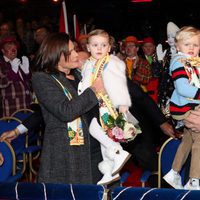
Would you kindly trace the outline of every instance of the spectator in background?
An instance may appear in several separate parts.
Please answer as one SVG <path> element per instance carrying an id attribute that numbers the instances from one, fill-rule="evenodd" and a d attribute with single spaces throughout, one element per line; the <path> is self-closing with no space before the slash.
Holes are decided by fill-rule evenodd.
<path id="1" fill-rule="evenodd" d="M 0 27 L 0 39 L 12 33 L 11 26 L 9 22 L 5 22 L 1 24 Z"/>
<path id="2" fill-rule="evenodd" d="M 135 82 L 142 87 L 144 91 L 148 91 L 146 89 L 147 84 L 148 84 L 152 77 L 152 74 L 150 65 L 147 60 L 139 56 L 138 55 L 139 46 L 139 42 L 137 38 L 134 36 L 128 36 L 125 40 L 125 52 L 126 56 L 125 60 L 127 73 L 128 78 Z"/>
<path id="3" fill-rule="evenodd" d="M 40 27 L 38 28 L 37 28 L 34 34 L 35 46 L 34 50 L 31 56 L 30 57 L 32 61 L 35 56 L 35 54 L 38 50 L 43 40 L 47 37 L 50 32 L 47 27 Z"/>
<path id="4" fill-rule="evenodd" d="M 79 46 L 79 51 L 86 51 L 87 53 L 87 43 L 88 35 L 80 35 L 77 41 Z"/>
<path id="5" fill-rule="evenodd" d="M 20 46 L 22 50 L 22 54 L 26 54 L 28 56 L 33 52 L 33 48 L 35 43 L 34 38 L 33 31 L 31 25 L 31 23 L 29 22 L 26 23 L 22 18 L 18 18 L 17 17 L 15 27 L 16 25 L 16 30 L 17 40 L 20 41 Z"/>
<path id="6" fill-rule="evenodd" d="M 167 35 L 168 45 L 169 45 L 167 49 L 163 50 L 162 44 L 158 44 L 157 48 L 156 46 L 156 51 L 161 71 L 159 83 L 158 102 L 158 104 L 160 108 L 167 118 L 170 118 L 169 106 L 169 102 L 173 91 L 174 89 L 173 82 L 169 73 L 169 69 L 170 63 L 172 57 L 176 52 L 175 41 L 175 37 L 176 33 L 179 29 L 177 25 L 172 22 L 169 22 L 167 25 Z"/>
<path id="7" fill-rule="evenodd" d="M 148 64 L 152 64 L 153 58 L 154 54 L 155 56 L 156 50 L 155 52 L 156 48 L 155 43 L 153 38 L 151 37 L 147 37 L 142 40 L 142 43 L 141 47 L 144 54 L 144 56 L 147 60 L 150 63 Z"/>
<path id="8" fill-rule="evenodd" d="M 31 88 L 30 83 L 31 74 L 29 70 L 29 61 L 27 57 L 23 55 L 20 59 L 17 57 L 17 53 L 19 48 L 19 44 L 14 36 L 7 36 L 0 40 L 0 48 L 3 54 L 4 55 L 0 57 L 0 88 L 1 98 L 2 112 L 0 115 L 1 117 L 8 116 L 9 116 L 14 112 L 19 109 L 26 108 L 30 108 L 30 106 L 32 99 L 32 92 Z"/>
<path id="9" fill-rule="evenodd" d="M 157 103 L 158 95 L 159 79 L 160 73 L 160 69 L 161 71 L 159 64 L 158 66 L 158 62 L 156 52 L 156 46 L 153 38 L 151 37 L 147 37 L 143 39 L 141 47 L 145 58 L 146 58 L 149 63 L 151 67 L 152 77 L 150 81 L 146 86 L 148 93 L 153 100 Z"/>
<path id="10" fill-rule="evenodd" d="M 38 48 L 39 48 L 41 44 L 46 37 L 49 33 L 49 31 L 47 27 L 41 27 L 37 29 L 36 29 L 34 37 L 35 38 L 35 42 L 38 44 Z"/>
<path id="11" fill-rule="evenodd" d="M 118 41 L 117 45 L 118 47 L 118 52 L 117 50 L 116 55 L 119 59 L 124 60 L 125 60 L 126 57 L 125 52 L 125 40 L 121 40 L 123 41 Z"/>

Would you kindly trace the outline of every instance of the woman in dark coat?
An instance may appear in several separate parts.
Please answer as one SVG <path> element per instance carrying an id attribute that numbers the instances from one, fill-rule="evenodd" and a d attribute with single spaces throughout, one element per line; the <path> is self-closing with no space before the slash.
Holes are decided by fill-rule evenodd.
<path id="1" fill-rule="evenodd" d="M 57 33 L 49 36 L 43 41 L 36 58 L 35 71 L 32 79 L 33 87 L 42 110 L 43 117 L 46 125 L 45 129 L 41 161 L 38 178 L 39 182 L 57 183 L 88 184 L 96 183 L 101 176 L 97 167 L 101 157 L 99 143 L 92 138 L 90 136 L 88 129 L 88 121 L 87 117 L 92 117 L 89 112 L 93 108 L 97 105 L 98 101 L 96 97 L 95 92 L 105 91 L 100 77 L 92 86 L 93 87 L 87 89 L 82 95 L 78 96 L 77 92 L 77 88 L 79 80 L 76 73 L 74 74 L 72 69 L 78 67 L 78 55 L 75 50 L 72 42 L 67 34 L 61 33 Z M 75 138 L 69 128 L 70 126 L 75 132 Z M 80 126 L 72 125 L 72 121 Z M 84 130 L 78 134 L 78 129 Z M 76 143 L 71 144 L 72 140 Z"/>

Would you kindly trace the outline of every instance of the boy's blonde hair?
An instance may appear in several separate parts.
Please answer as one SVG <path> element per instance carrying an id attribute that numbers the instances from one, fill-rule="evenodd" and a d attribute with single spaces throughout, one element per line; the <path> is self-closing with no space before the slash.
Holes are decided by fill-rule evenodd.
<path id="1" fill-rule="evenodd" d="M 109 41 L 109 44 L 111 42 L 110 37 L 110 35 L 108 34 L 109 33 L 102 29 L 96 29 L 92 31 L 88 34 L 88 37 L 87 42 L 89 43 L 90 42 L 90 38 L 93 36 L 95 36 L 99 35 L 105 37 L 107 37 Z"/>
<path id="2" fill-rule="evenodd" d="M 179 31 L 178 30 L 175 37 L 175 41 L 176 43 L 182 41 L 189 39 L 195 36 L 199 36 L 200 38 L 200 30 L 192 26 L 186 26 L 182 27 Z"/>

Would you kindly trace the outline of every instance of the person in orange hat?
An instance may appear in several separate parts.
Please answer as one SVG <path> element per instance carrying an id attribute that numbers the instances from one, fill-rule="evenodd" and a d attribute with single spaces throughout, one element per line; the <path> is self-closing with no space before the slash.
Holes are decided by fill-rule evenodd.
<path id="1" fill-rule="evenodd" d="M 128 78 L 132 80 L 141 86 L 146 92 L 146 88 L 145 87 L 149 82 L 152 76 L 151 69 L 149 64 L 147 60 L 139 56 L 138 55 L 139 46 L 140 42 L 138 40 L 135 36 L 129 36 L 125 38 L 125 52 L 126 56 L 125 60 L 127 73 Z"/>
<path id="2" fill-rule="evenodd" d="M 126 36 L 124 43 L 126 59 L 125 58 L 126 63 L 126 67 L 127 73 L 129 79 L 132 79 L 133 63 L 133 59 L 131 58 L 135 58 L 137 54 L 138 48 L 139 50 L 138 46 L 139 42 L 138 44 L 138 39 L 134 36 L 128 36 L 127 38 Z"/>
<path id="3" fill-rule="evenodd" d="M 77 41 L 80 49 L 80 51 L 86 51 L 87 53 L 87 40 L 88 36 L 89 35 L 84 34 L 80 35 Z"/>

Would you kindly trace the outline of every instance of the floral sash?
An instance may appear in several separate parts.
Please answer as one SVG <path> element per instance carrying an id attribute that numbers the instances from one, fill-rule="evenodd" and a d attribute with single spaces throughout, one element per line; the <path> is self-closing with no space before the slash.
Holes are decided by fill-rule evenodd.
<path id="1" fill-rule="evenodd" d="M 70 145 L 75 145 L 79 146 L 80 145 L 84 145 L 84 139 L 82 126 L 82 122 L 80 117 L 76 119 L 71 122 L 68 122 L 67 125 L 68 132 L 68 136 L 70 139 Z M 61 87 L 62 88 L 64 93 L 69 100 L 73 99 L 72 98 L 72 95 L 70 93 L 62 84 L 56 77 L 52 75 L 52 76 L 57 82 Z"/>

